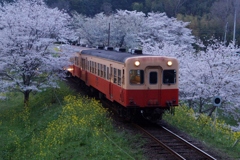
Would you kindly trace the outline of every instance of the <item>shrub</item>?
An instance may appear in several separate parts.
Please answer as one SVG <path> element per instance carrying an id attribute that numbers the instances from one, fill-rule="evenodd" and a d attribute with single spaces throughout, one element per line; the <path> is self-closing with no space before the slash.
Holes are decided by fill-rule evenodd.
<path id="1" fill-rule="evenodd" d="M 189 108 L 185 106 L 180 106 L 175 109 L 175 115 L 173 116 L 169 114 L 164 114 L 163 119 L 167 121 L 167 122 L 183 131 L 188 133 L 194 137 L 195 137 L 205 142 L 209 145 L 219 149 L 223 150 L 232 156 L 240 156 L 236 154 L 240 149 L 240 144 L 239 146 L 238 142 L 240 139 L 240 132 L 235 132 L 231 130 L 230 126 L 226 125 L 224 121 L 217 118 L 212 118 L 204 114 L 202 114 L 196 115 L 193 109 Z"/>
<path id="2" fill-rule="evenodd" d="M 87 98 L 80 95 L 76 96 L 69 95 L 64 97 L 64 101 L 61 101 L 61 96 L 58 96 L 62 105 L 54 103 L 50 100 L 43 103 L 39 103 L 46 95 L 48 98 L 51 91 L 43 93 L 33 96 L 38 100 L 37 102 L 31 101 L 32 107 L 24 108 L 19 107 L 15 110 L 17 107 L 5 108 L 4 112 L 0 113 L 0 128 L 5 134 L 0 135 L 0 157 L 3 159 L 119 159 L 120 157 L 124 159 L 135 159 L 131 157 L 137 149 L 131 149 L 131 147 L 125 133 L 116 133 L 111 123 L 111 119 L 107 117 L 107 112 L 97 100 Z M 138 160 L 142 158 L 141 154 L 134 155 Z M 64 96 L 62 91 L 56 93 Z"/>

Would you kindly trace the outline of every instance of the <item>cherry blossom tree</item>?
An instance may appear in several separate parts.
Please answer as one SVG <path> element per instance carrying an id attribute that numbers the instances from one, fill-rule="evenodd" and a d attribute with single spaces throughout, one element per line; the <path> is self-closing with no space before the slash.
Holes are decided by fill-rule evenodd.
<path id="1" fill-rule="evenodd" d="M 188 22 L 179 21 L 175 18 L 168 18 L 165 13 L 148 13 L 147 19 L 146 20 L 142 27 L 143 28 L 144 28 L 143 32 L 140 34 L 140 38 L 143 44 L 149 44 L 152 46 L 161 48 L 163 43 L 161 42 L 168 42 L 169 44 L 180 45 L 184 46 L 191 49 L 192 45 L 195 41 L 194 37 L 191 32 L 191 30 L 187 28 Z"/>
<path id="2" fill-rule="evenodd" d="M 86 43 L 89 45 L 106 45 L 108 41 L 108 34 L 109 22 L 110 22 L 112 18 L 111 16 L 107 16 L 102 13 L 100 13 L 96 15 L 92 18 L 90 17 L 86 17 L 82 15 L 75 13 L 74 16 L 75 27 L 80 37 L 80 38 L 84 40 L 84 42 L 79 42 L 82 43 Z"/>
<path id="3" fill-rule="evenodd" d="M 216 41 L 214 43 L 208 46 L 202 46 L 204 51 L 197 52 L 193 52 L 193 50 L 186 50 L 184 46 L 175 45 L 171 43 L 167 42 L 162 42 L 161 48 L 157 47 L 160 45 L 152 46 L 149 44 L 145 44 L 144 47 L 145 48 L 144 53 L 159 55 L 163 55 L 177 57 L 180 62 L 179 79 L 180 97 L 181 101 L 186 102 L 190 107 L 194 107 L 200 111 L 198 112 L 202 112 L 212 106 L 212 101 L 214 97 L 219 96 L 222 100 L 222 104 L 221 108 L 226 114 L 230 114 L 236 118 L 238 118 L 240 98 L 239 100 L 240 92 L 240 64 L 239 60 L 240 56 L 237 52 L 236 54 L 237 48 L 231 44 L 227 46 L 223 43 Z"/>
<path id="4" fill-rule="evenodd" d="M 148 43 L 152 45 L 159 44 L 163 41 L 168 41 L 174 44 L 187 44 L 191 49 L 191 45 L 195 40 L 191 33 L 191 30 L 185 27 L 190 23 L 179 21 L 175 18 L 168 18 L 165 13 L 148 13 L 148 16 L 142 12 L 122 10 L 117 10 L 116 14 L 108 15 L 108 16 L 102 13 L 96 15 L 93 18 L 85 17 L 81 15 L 75 14 L 75 25 L 79 27 L 79 32 L 82 38 L 87 40 L 89 44 L 94 45 L 99 44 L 108 45 L 109 25 L 110 23 L 110 45 L 115 47 L 119 47 L 142 48 L 142 45 Z"/>
<path id="5" fill-rule="evenodd" d="M 81 38 L 81 39 L 85 39 L 89 45 L 107 45 L 115 47 L 129 46 L 130 47 L 138 45 L 138 40 L 137 36 L 141 29 L 142 24 L 145 19 L 145 14 L 141 12 L 122 10 L 116 10 L 118 11 L 114 14 L 110 15 L 105 15 L 104 13 L 100 13 L 96 15 L 92 18 L 83 16 L 76 13 L 74 15 L 76 29 L 78 29 L 79 34 Z"/>
<path id="6" fill-rule="evenodd" d="M 182 70 L 183 74 L 181 79 L 183 84 L 181 84 L 184 88 L 182 96 L 183 98 L 198 101 L 199 107 L 200 105 L 199 111 L 202 112 L 202 105 L 207 104 L 212 105 L 212 100 L 214 96 L 219 96 L 223 99 L 222 108 L 226 113 L 230 113 L 236 116 L 236 112 L 239 107 L 240 99 L 239 100 L 240 92 L 240 68 L 239 55 L 235 53 L 237 49 L 231 44 L 227 46 L 220 42 L 215 43 L 206 47 L 206 51 L 202 51 L 198 53 L 188 57 L 183 64 L 185 66 Z"/>
<path id="7" fill-rule="evenodd" d="M 56 9 L 51 9 L 46 6 L 42 0 L 19 0 L 13 3 L 5 4 L 0 7 L 0 58 L 0 92 L 11 91 L 17 91 L 24 94 L 24 104 L 28 106 L 29 96 L 32 91 L 40 91 L 49 87 L 57 87 L 56 79 L 64 74 L 61 71 L 68 61 L 68 55 L 61 52 L 53 52 L 49 50 L 49 45 L 58 40 L 64 41 L 68 38 L 74 37 L 70 28 L 71 24 L 71 18 L 63 12 Z"/>
<path id="8" fill-rule="evenodd" d="M 141 47 L 141 42 L 139 39 L 139 32 L 140 34 L 143 30 L 143 28 L 142 27 L 145 22 L 146 18 L 145 14 L 142 12 L 132 11 L 122 10 L 118 10 L 113 16 L 114 22 L 112 25 L 112 33 L 111 31 L 112 36 L 111 37 L 113 42 L 115 42 L 116 46 L 122 47 L 122 46 L 126 47 L 133 48 Z"/>

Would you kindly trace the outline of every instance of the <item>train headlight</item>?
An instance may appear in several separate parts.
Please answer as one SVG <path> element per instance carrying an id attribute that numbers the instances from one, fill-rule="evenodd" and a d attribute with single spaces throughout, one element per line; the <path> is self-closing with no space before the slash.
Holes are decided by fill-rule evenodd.
<path id="1" fill-rule="evenodd" d="M 67 68 L 68 71 L 73 71 L 73 68 Z"/>
<path id="2" fill-rule="evenodd" d="M 173 62 L 172 64 L 172 61 L 168 61 L 167 64 L 169 67 L 172 66 Z"/>
<path id="3" fill-rule="evenodd" d="M 140 64 L 140 62 L 139 61 L 135 61 L 135 63 L 134 63 L 137 68 Z"/>

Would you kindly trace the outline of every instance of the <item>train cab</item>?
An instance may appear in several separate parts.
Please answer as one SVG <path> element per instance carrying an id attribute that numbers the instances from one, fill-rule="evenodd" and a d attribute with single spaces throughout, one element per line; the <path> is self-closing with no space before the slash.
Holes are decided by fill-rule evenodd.
<path id="1" fill-rule="evenodd" d="M 130 58 L 125 61 L 126 67 L 126 73 L 128 73 L 126 81 L 126 98 L 128 101 L 126 105 L 130 106 L 149 107 L 169 107 L 169 105 L 174 106 L 178 106 L 178 81 L 177 77 L 178 71 L 178 61 L 174 58 L 165 57 L 147 56 L 140 57 L 136 58 Z"/>

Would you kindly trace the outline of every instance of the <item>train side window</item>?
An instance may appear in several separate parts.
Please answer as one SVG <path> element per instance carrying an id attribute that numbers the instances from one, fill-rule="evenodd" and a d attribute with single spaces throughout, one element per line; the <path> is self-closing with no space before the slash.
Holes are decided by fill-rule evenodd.
<path id="1" fill-rule="evenodd" d="M 176 70 L 164 70 L 163 73 L 163 83 L 166 84 L 175 84 L 176 82 Z"/>
<path id="2" fill-rule="evenodd" d="M 94 73 L 94 62 L 92 60 L 92 73 Z"/>
<path id="3" fill-rule="evenodd" d="M 101 64 L 101 75 L 99 76 L 103 77 L 104 67 L 105 66 Z"/>
<path id="4" fill-rule="evenodd" d="M 112 83 L 113 79 L 113 67 L 110 67 L 110 80 Z"/>
<path id="5" fill-rule="evenodd" d="M 100 76 L 100 74 L 101 64 L 98 63 L 98 74 L 96 75 Z"/>
<path id="6" fill-rule="evenodd" d="M 103 76 L 106 80 L 106 65 L 104 65 L 103 68 L 104 72 L 103 70 Z"/>
<path id="7" fill-rule="evenodd" d="M 100 66 L 99 71 L 99 76 L 103 77 L 102 76 L 102 64 L 99 64 L 99 68 Z"/>
<path id="8" fill-rule="evenodd" d="M 130 84 L 143 84 L 144 82 L 144 70 L 130 70 L 129 74 L 130 80 Z"/>
<path id="9" fill-rule="evenodd" d="M 101 73 L 99 73 L 102 78 L 103 76 L 103 66 L 104 65 L 100 64 L 100 70 L 99 68 L 100 72 Z"/>
<path id="10" fill-rule="evenodd" d="M 90 71 L 90 61 L 88 61 L 88 71 Z"/>
<path id="11" fill-rule="evenodd" d="M 108 66 L 107 68 L 107 79 L 109 80 L 110 79 L 109 68 Z"/>
<path id="12" fill-rule="evenodd" d="M 81 68 L 82 67 L 85 71 L 85 59 L 82 58 Z"/>
<path id="13" fill-rule="evenodd" d="M 96 69 L 97 65 L 95 61 L 94 64 L 94 74 L 96 74 L 97 68 Z"/>
<path id="14" fill-rule="evenodd" d="M 79 61 L 79 65 L 82 69 L 82 57 Z M 81 62 L 81 63 L 80 64 L 80 62 Z"/>
<path id="15" fill-rule="evenodd" d="M 75 65 L 79 66 L 78 65 L 78 57 L 75 57 Z"/>
<path id="16" fill-rule="evenodd" d="M 158 78 L 158 73 L 156 72 L 150 72 L 149 75 L 149 84 L 157 84 Z"/>
<path id="17" fill-rule="evenodd" d="M 94 73 L 94 62 L 92 60 L 92 73 Z"/>
<path id="18" fill-rule="evenodd" d="M 87 60 L 83 59 L 83 64 L 82 65 L 84 69 L 85 71 L 86 69 L 86 61 Z"/>
<path id="19" fill-rule="evenodd" d="M 93 62 L 91 60 L 90 65 L 90 71 L 92 74 L 93 67 L 92 69 L 93 65 L 92 64 Z"/>
<path id="20" fill-rule="evenodd" d="M 122 84 L 124 84 L 125 75 L 124 70 L 123 68 L 122 73 Z"/>
<path id="21" fill-rule="evenodd" d="M 114 68 L 114 83 L 117 83 L 117 70 L 118 69 Z"/>
<path id="22" fill-rule="evenodd" d="M 121 71 L 122 70 L 118 69 L 118 85 L 121 86 Z"/>
<path id="23" fill-rule="evenodd" d="M 92 72 L 92 61 L 89 61 L 89 71 Z"/>

